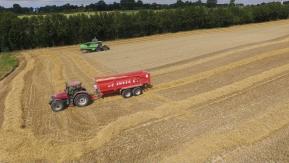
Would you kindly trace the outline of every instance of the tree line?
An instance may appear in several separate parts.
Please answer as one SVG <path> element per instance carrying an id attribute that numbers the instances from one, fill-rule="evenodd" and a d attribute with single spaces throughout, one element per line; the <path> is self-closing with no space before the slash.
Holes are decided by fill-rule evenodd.
<path id="1" fill-rule="evenodd" d="M 91 15 L 82 14 L 67 16 L 63 14 L 49 14 L 45 16 L 33 16 L 20 18 L 12 12 L 6 12 L 0 13 L 0 51 L 6 51 L 44 47 L 48 47 L 66 45 L 76 44 L 90 40 L 95 37 L 101 40 L 110 40 L 122 38 L 127 38 L 143 36 L 162 33 L 182 31 L 207 28 L 224 27 L 233 25 L 267 21 L 281 19 L 287 19 L 289 14 L 289 5 L 282 5 L 279 3 L 271 3 L 254 6 L 237 6 L 233 5 L 227 6 L 210 7 L 204 6 L 189 6 L 172 9 L 154 10 L 140 10 L 136 12 L 102 12 Z"/>
<path id="2" fill-rule="evenodd" d="M 37 8 L 27 7 L 22 7 L 18 4 L 14 4 L 11 8 L 5 8 L 0 6 L 0 12 L 7 11 L 14 12 L 12 13 L 19 14 L 36 14 L 59 13 L 67 13 L 76 12 L 99 11 L 105 11 L 126 10 L 130 10 L 151 9 L 159 10 L 162 9 L 169 9 L 181 7 L 196 6 L 205 6 L 209 7 L 222 6 L 227 6 L 230 4 L 217 4 L 217 0 L 209 0 L 205 3 L 204 3 L 200 0 L 199 0 L 195 2 L 179 0 L 176 0 L 176 3 L 168 4 L 147 3 L 143 3 L 143 1 L 141 0 L 120 0 L 120 2 L 115 2 L 111 4 L 107 4 L 104 0 L 99 0 L 98 2 L 94 3 L 85 6 L 83 5 L 79 6 L 75 5 L 72 5 L 68 3 L 61 6 L 51 5 Z M 241 5 L 243 4 L 238 4 Z"/>

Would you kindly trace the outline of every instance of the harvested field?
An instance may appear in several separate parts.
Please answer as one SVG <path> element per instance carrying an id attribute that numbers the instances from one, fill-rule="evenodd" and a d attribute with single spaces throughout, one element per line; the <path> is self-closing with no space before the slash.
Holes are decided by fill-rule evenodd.
<path id="1" fill-rule="evenodd" d="M 104 52 L 82 54 L 76 46 L 28 50 L 22 52 L 22 61 L 16 71 L 0 82 L 0 123 L 0 162 L 161 162 L 275 162 L 288 162 L 289 104 L 289 20 L 273 22 L 206 30 L 161 35 L 132 39 L 107 42 L 112 50 Z M 133 71 L 143 69 L 150 71 L 152 75 L 154 87 L 141 96 L 127 99 L 117 96 L 103 98 L 84 108 L 70 108 L 62 112 L 56 113 L 52 112 L 48 104 L 49 96 L 56 92 L 63 89 L 65 81 L 74 80 L 79 80 L 92 92 L 93 77 L 122 72 Z"/>

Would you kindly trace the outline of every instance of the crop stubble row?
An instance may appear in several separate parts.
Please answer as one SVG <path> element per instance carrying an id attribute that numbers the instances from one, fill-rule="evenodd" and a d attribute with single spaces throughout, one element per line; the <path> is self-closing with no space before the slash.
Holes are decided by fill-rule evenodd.
<path id="1" fill-rule="evenodd" d="M 127 132 L 133 132 L 143 134 L 141 130 L 144 126 L 149 131 L 155 131 L 154 139 L 159 139 L 158 134 L 164 132 L 164 136 L 172 137 L 172 133 L 167 131 L 166 127 L 171 126 L 173 121 L 179 123 L 187 129 L 192 122 L 187 123 L 187 114 L 191 118 L 202 119 L 203 122 L 209 120 L 193 114 L 193 110 L 209 103 L 216 103 L 253 90 L 257 87 L 262 87 L 268 83 L 281 80 L 288 73 L 289 69 L 286 59 L 289 50 L 282 45 L 282 49 L 276 48 L 268 52 L 257 53 L 212 69 L 208 69 L 179 79 L 173 78 L 165 82 L 158 84 L 150 91 L 146 92 L 143 96 L 125 100 L 119 97 L 112 97 L 98 101 L 85 109 L 79 109 L 73 108 L 57 114 L 52 114 L 47 103 L 46 95 L 63 88 L 63 83 L 68 79 L 82 78 L 85 84 L 89 84 L 94 76 L 109 73 L 98 70 L 73 50 L 69 48 L 49 49 L 40 50 L 42 54 L 36 54 L 40 51 L 29 51 L 26 55 L 27 65 L 21 73 L 11 81 L 12 91 L 8 95 L 5 101 L 4 120 L 0 136 L 0 141 L 5 142 L 1 151 L 0 158 L 6 160 L 22 160 L 39 159 L 50 160 L 93 159 L 93 151 L 97 152 L 110 147 L 110 142 L 117 142 L 118 148 L 125 144 L 121 136 Z M 256 120 L 252 118 L 236 124 L 236 128 L 229 134 L 219 133 L 216 138 L 209 135 L 219 130 L 205 128 L 199 130 L 208 130 L 197 137 L 187 137 L 186 141 L 181 141 L 182 134 L 193 133 L 189 131 L 179 130 L 180 135 L 174 137 L 177 144 L 170 146 L 170 140 L 163 139 L 162 145 L 154 147 L 161 150 L 154 153 L 140 150 L 136 153 L 128 153 L 127 158 L 133 158 L 138 159 L 139 154 L 147 154 L 145 159 L 155 158 L 161 159 L 170 152 L 167 148 L 178 149 L 179 153 L 171 158 L 175 160 L 186 159 L 193 154 L 195 160 L 203 160 L 211 157 L 206 151 L 222 153 L 228 147 L 232 148 L 239 143 L 251 143 L 261 139 L 272 131 L 287 123 L 289 118 L 284 115 L 286 105 L 282 103 L 277 111 L 270 109 L 262 115 L 258 114 Z M 158 80 L 162 75 L 177 71 L 183 71 L 195 65 L 213 63 L 217 60 L 224 60 L 234 54 L 276 44 L 287 44 L 288 38 L 277 40 L 230 51 L 205 57 L 182 64 L 171 65 L 157 69 L 151 70 Z M 184 99 L 167 98 L 161 94 L 171 93 L 181 97 L 181 93 L 170 91 L 173 89 L 177 90 L 186 85 L 195 88 L 199 86 L 198 81 L 204 82 L 218 77 L 221 81 L 231 77 L 229 72 L 237 71 L 244 68 L 242 72 L 248 74 L 237 78 L 232 78 L 230 82 L 221 84 L 211 83 L 211 88 L 202 92 L 189 94 L 189 89 Z M 252 132 L 268 123 L 266 118 L 274 118 L 283 117 L 282 121 L 261 131 L 259 135 L 253 136 Z M 246 125 L 250 126 L 250 132 L 236 141 L 231 139 L 240 136 L 236 133 L 246 130 Z M 215 144 L 220 142 L 222 138 L 226 138 L 225 145 Z M 202 148 L 201 144 L 209 142 L 216 142 Z M 201 148 L 198 153 L 192 153 L 196 147 Z M 247 135 L 253 138 L 246 141 L 242 141 Z M 141 148 L 141 146 L 136 143 L 131 146 Z M 160 124 L 163 128 L 153 129 Z M 250 65 L 259 69 L 259 71 L 254 70 Z M 23 122 L 26 128 L 20 128 Z M 18 100 L 23 104 L 13 103 Z M 149 138 L 142 141 L 149 143 Z M 3 138 L 10 137 L 7 142 Z M 114 160 L 118 157 L 109 156 Z M 18 145 L 22 148 L 17 150 Z M 225 121 L 220 119 L 220 123 Z M 26 143 L 21 143 L 26 139 Z M 45 148 L 49 150 L 40 150 Z M 94 159 L 103 159 L 99 157 Z M 253 127 L 256 122 L 257 126 Z"/>

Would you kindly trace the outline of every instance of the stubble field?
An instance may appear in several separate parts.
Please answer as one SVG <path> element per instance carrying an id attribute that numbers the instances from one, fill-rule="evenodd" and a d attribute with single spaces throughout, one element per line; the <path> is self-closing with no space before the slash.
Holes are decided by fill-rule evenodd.
<path id="1" fill-rule="evenodd" d="M 9 76 L 0 82 L 0 162 L 132 162 L 268 162 L 272 161 L 281 162 L 289 162 L 289 81 L 289 20 L 224 28 L 186 32 L 107 42 L 112 50 L 106 52 L 83 54 L 79 51 L 78 46 L 72 46 L 22 51 L 22 60 L 18 68 Z M 79 80 L 92 92 L 93 77 L 122 72 L 140 70 L 140 68 L 151 72 L 154 87 L 141 96 L 125 99 L 119 96 L 107 97 L 96 101 L 88 107 L 82 108 L 69 108 L 62 112 L 56 113 L 51 111 L 48 101 L 52 94 L 64 88 L 64 82 L 71 80 Z"/>

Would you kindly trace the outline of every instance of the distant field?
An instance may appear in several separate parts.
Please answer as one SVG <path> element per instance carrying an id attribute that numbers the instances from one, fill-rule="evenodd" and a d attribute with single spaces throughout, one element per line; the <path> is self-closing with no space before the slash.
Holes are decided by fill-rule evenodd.
<path id="1" fill-rule="evenodd" d="M 8 73 L 16 67 L 18 63 L 16 58 L 15 55 L 2 54 L 1 56 L 0 54 L 0 79 L 1 79 Z"/>
<path id="2" fill-rule="evenodd" d="M 59 14 L 63 14 L 67 16 L 73 16 L 82 14 L 87 15 L 89 16 L 98 14 L 103 13 L 110 13 L 114 12 L 125 13 L 135 13 L 139 11 L 137 10 L 123 10 L 121 11 L 100 11 L 92 12 L 94 11 L 90 12 L 80 12 L 64 13 L 57 13 Z M 30 15 L 31 14 L 27 15 L 20 15 L 17 17 L 22 18 L 26 17 L 39 16 L 46 16 L 47 14 L 34 14 Z M 47 13 L 49 14 L 51 13 Z M 55 14 L 54 12 L 53 14 Z"/>

